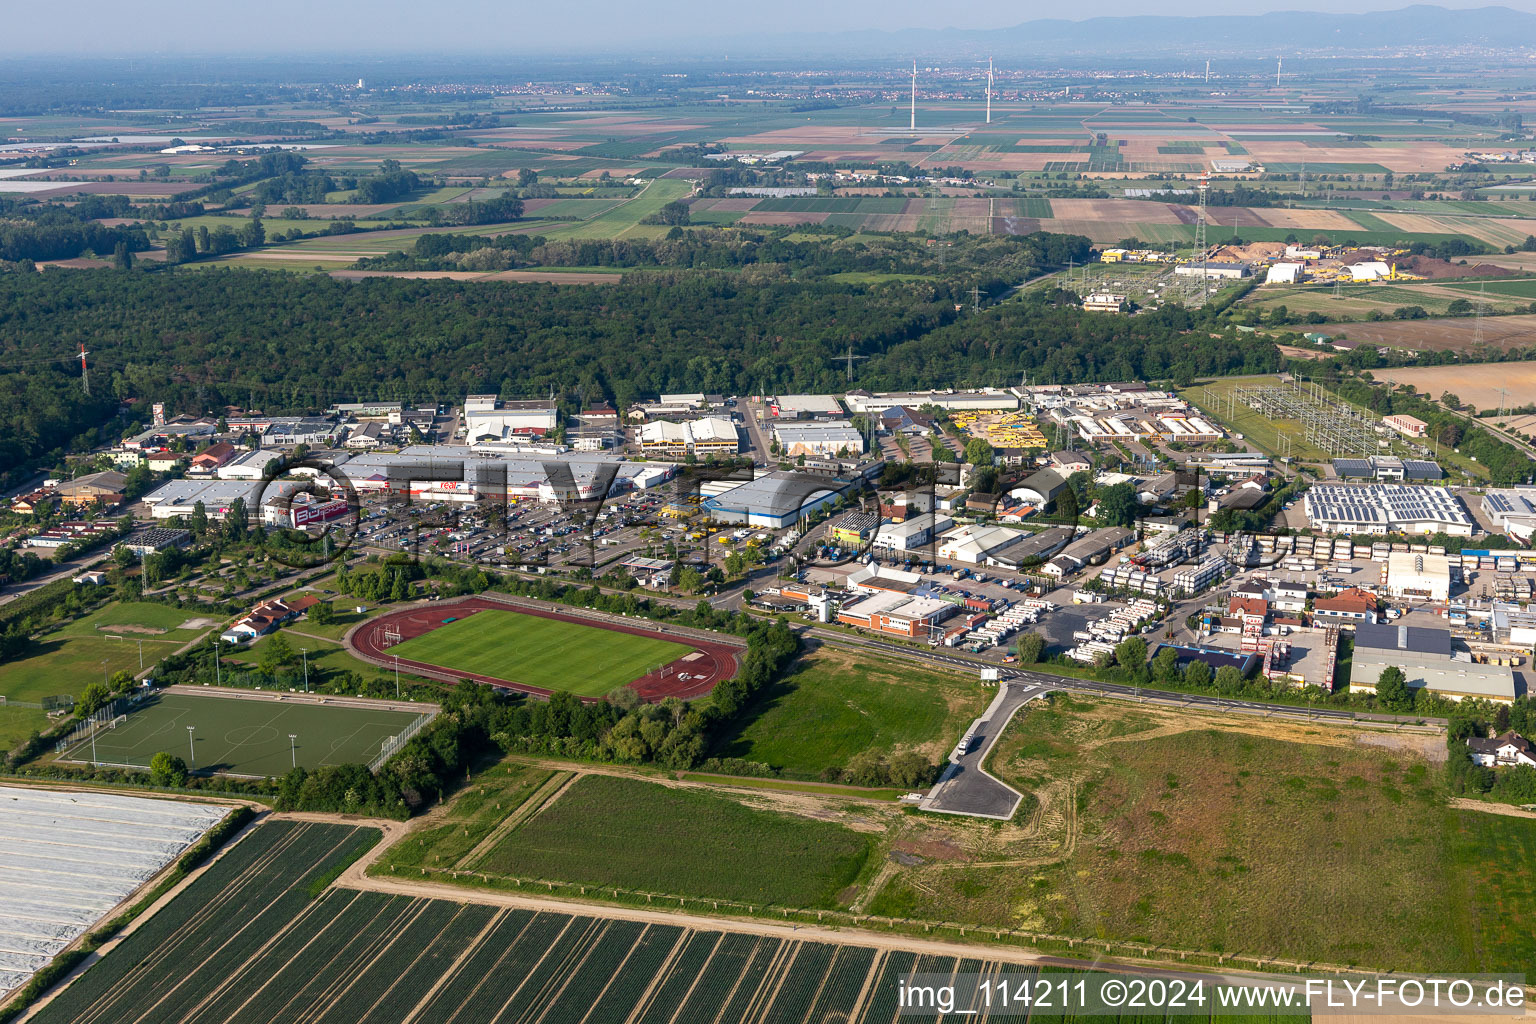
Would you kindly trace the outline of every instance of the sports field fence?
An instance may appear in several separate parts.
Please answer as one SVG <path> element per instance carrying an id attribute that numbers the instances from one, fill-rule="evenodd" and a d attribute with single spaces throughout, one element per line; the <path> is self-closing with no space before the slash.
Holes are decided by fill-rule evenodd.
<path id="1" fill-rule="evenodd" d="M 398 734 L 387 738 L 381 743 L 381 751 L 368 766 L 371 772 L 377 773 L 388 760 L 397 753 L 435 717 L 435 713 L 425 713 L 418 716 Z"/>
<path id="2" fill-rule="evenodd" d="M 57 741 L 55 753 L 59 754 L 91 737 L 101 730 L 113 728 L 126 719 L 124 711 L 125 700 L 118 697 L 74 726 L 70 731 Z"/>

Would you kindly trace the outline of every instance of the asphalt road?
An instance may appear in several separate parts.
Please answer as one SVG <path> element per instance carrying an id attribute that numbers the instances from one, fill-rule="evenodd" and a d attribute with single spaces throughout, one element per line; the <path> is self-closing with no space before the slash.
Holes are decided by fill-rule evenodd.
<path id="1" fill-rule="evenodd" d="M 953 756 L 940 779 L 919 805 L 923 810 L 1004 820 L 1012 817 L 1024 795 L 984 771 L 984 762 L 1012 717 L 1028 701 L 1046 695 L 1050 688 L 1026 682 L 1001 683 L 998 696 L 969 729 L 967 749 L 957 757 Z"/>

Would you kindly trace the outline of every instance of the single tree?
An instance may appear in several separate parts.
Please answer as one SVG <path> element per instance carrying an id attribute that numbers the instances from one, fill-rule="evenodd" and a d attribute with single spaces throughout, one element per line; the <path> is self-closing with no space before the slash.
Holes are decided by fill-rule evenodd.
<path id="1" fill-rule="evenodd" d="M 186 784 L 189 774 L 186 762 L 176 755 L 163 751 L 152 756 L 150 763 L 151 776 L 155 785 L 166 787 L 180 787 Z"/>

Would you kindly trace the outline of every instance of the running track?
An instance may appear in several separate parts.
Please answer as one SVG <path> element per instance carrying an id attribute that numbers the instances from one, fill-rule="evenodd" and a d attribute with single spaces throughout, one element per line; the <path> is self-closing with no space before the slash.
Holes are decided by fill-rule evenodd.
<path id="1" fill-rule="evenodd" d="M 384 614 L 353 627 L 342 640 L 347 649 L 362 660 L 383 668 L 394 668 L 395 662 L 383 638 L 387 627 L 398 628 L 402 642 L 438 628 L 449 619 L 461 619 L 480 610 L 510 611 L 615 631 L 690 644 L 694 652 L 630 683 L 643 700 L 656 702 L 672 695 L 687 700 L 706 695 L 720 682 L 736 674 L 741 646 L 701 640 L 691 633 L 678 632 L 649 623 L 638 625 L 629 620 L 568 614 L 517 601 L 474 597 L 423 605 Z M 416 675 L 452 682 L 465 678 L 498 687 L 548 698 L 550 690 L 517 682 L 401 658 L 398 665 Z M 585 702 L 596 702 L 603 697 L 582 697 Z"/>

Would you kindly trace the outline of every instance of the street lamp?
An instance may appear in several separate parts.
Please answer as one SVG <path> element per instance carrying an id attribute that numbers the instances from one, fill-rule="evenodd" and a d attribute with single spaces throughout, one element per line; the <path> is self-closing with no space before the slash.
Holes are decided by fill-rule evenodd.
<path id="1" fill-rule="evenodd" d="M 186 726 L 189 739 L 189 767 L 195 768 L 195 751 L 193 745 L 193 735 L 195 726 L 190 725 Z"/>
<path id="2" fill-rule="evenodd" d="M 288 734 L 290 740 L 291 750 L 292 764 L 296 769 L 296 734 Z"/>
<path id="3" fill-rule="evenodd" d="M 301 648 L 301 659 L 303 663 L 304 682 L 306 691 L 306 694 L 310 692 L 307 674 L 307 649 Z"/>
<path id="4" fill-rule="evenodd" d="M 395 676 L 397 699 L 398 701 L 400 698 L 399 665 L 398 655 L 394 655 L 395 669 Z"/>

